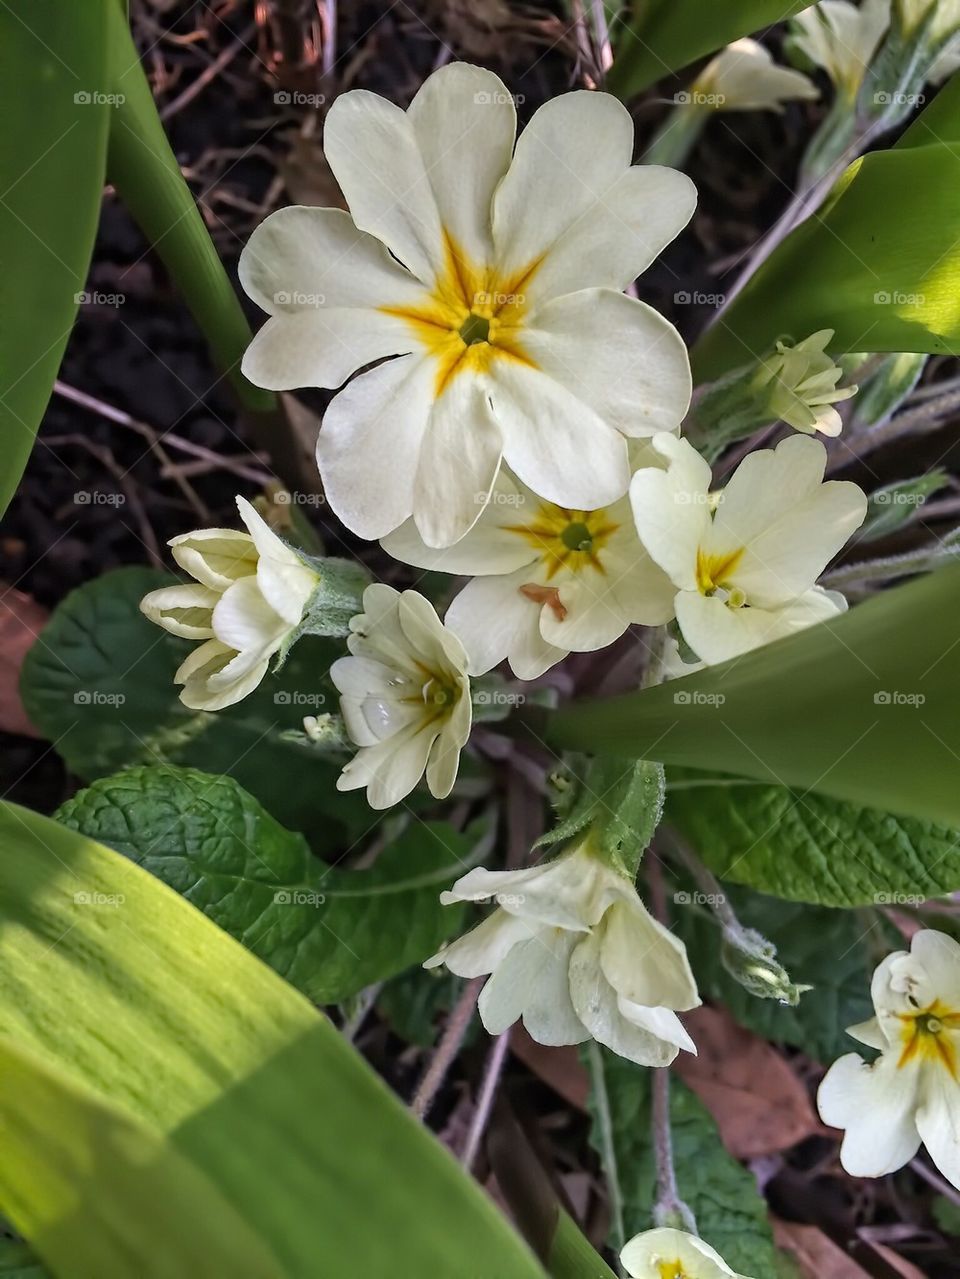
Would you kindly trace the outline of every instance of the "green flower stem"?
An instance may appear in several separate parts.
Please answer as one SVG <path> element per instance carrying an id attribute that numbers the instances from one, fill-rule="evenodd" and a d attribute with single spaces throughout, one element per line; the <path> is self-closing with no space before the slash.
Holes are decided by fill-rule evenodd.
<path id="1" fill-rule="evenodd" d="M 696 144 L 710 115 L 710 108 L 692 101 L 678 103 L 668 115 L 642 157 L 642 163 L 655 164 L 678 168 L 682 168 Z"/>
<path id="2" fill-rule="evenodd" d="M 626 1242 L 623 1199 L 620 1183 L 611 1112 L 602 1051 L 596 1040 L 589 1040 L 586 1053 L 591 1074 L 602 1148 L 602 1162 L 606 1179 L 613 1234 L 618 1252 L 622 1250 Z"/>

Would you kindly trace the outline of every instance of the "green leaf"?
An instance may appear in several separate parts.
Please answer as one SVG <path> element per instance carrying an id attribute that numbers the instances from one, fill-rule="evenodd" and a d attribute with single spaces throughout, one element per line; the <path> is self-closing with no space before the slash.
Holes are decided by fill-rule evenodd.
<path id="1" fill-rule="evenodd" d="M 138 610 L 144 593 L 175 580 L 169 575 L 145 568 L 121 568 L 107 573 L 75 590 L 60 604 L 24 663 L 21 679 L 22 698 L 36 727 L 51 739 L 71 769 L 87 781 L 139 763 L 171 762 L 231 775 L 286 825 L 306 832 L 312 845 L 334 848 L 346 832 L 358 834 L 372 829 L 376 822 L 361 793 L 337 793 L 334 786 L 339 767 L 280 737 L 285 730 L 299 728 L 305 715 L 336 709 L 335 695 L 327 677 L 330 663 L 343 651 L 337 644 L 311 637 L 304 638 L 279 674 L 266 677 L 260 688 L 237 705 L 215 714 L 191 711 L 182 705 L 172 676 L 192 646 L 149 623 Z"/>
<path id="2" fill-rule="evenodd" d="M 867 913 L 802 905 L 725 885 L 727 897 L 741 923 L 756 929 L 776 945 L 779 959 L 794 981 L 812 986 L 793 1007 L 752 996 L 724 970 L 719 960 L 720 930 L 711 913 L 695 904 L 676 904 L 670 924 L 684 942 L 703 998 L 726 1005 L 739 1023 L 772 1041 L 792 1044 L 825 1064 L 853 1048 L 853 1044 L 844 1029 L 874 1015 L 869 994 L 871 973 L 886 951 L 895 948 L 881 920 Z"/>
<path id="3" fill-rule="evenodd" d="M 643 4 L 634 4 L 634 17 L 624 25 L 613 24 L 615 58 L 604 88 L 626 100 L 671 73 L 738 38 L 779 22 L 807 7 L 810 0 L 738 0 L 734 3 L 723 3 L 716 0 L 648 0 Z"/>
<path id="4" fill-rule="evenodd" d="M 894 148 L 862 157 L 847 169 L 822 209 L 799 226 L 768 259 L 723 314 L 723 321 L 705 332 L 691 353 L 697 379 L 711 380 L 742 363 L 749 352 L 761 353 L 775 335 L 786 332 L 800 339 L 822 328 L 835 329 L 834 348 L 847 351 L 957 353 L 960 349 L 960 189 L 956 179 L 956 146 L 960 113 L 960 76 L 955 76 Z"/>
<path id="5" fill-rule="evenodd" d="M 49 1273 L 38 1261 L 34 1252 L 25 1242 L 5 1237 L 0 1237 L 0 1275 L 5 1279 L 48 1279 Z"/>
<path id="6" fill-rule="evenodd" d="M 5 804 L 0 811 L 0 840 L 7 854 L 0 862 L 0 1033 L 111 1106 L 153 1130 L 210 1181 L 279 1262 L 284 1279 L 313 1279 L 317 1274 L 444 1275 L 446 1279 L 475 1279 L 479 1273 L 510 1279 L 542 1279 L 541 1269 L 492 1203 L 307 1000 L 175 893 L 121 855 L 24 809 Z M 92 1192 L 111 1196 L 111 1170 L 92 1161 L 86 1165 Z M 26 1221 L 0 1188 L 0 1206 L 23 1234 Z M 62 1210 L 47 1217 L 39 1234 L 46 1238 L 68 1223 Z M 149 1272 L 147 1254 L 134 1256 L 125 1276 Z M 59 1268 L 62 1276 L 92 1272 Z M 140 1230 L 128 1235 L 137 1250 Z"/>
<path id="7" fill-rule="evenodd" d="M 870 542 L 884 538 L 918 517 L 927 498 L 950 484 L 950 477 L 944 468 L 936 467 L 924 474 L 885 485 L 871 493 L 869 497 L 866 517 L 856 536 L 857 542 Z"/>
<path id="8" fill-rule="evenodd" d="M 475 831 L 461 834 L 446 824 L 415 821 L 390 843 L 370 870 L 339 870 L 313 857 L 303 836 L 286 830 L 232 779 L 169 766 L 138 767 L 99 781 L 64 804 L 55 816 L 66 826 L 119 851 L 178 892 L 316 1003 L 336 1003 L 429 958 L 452 933 L 462 930 L 464 908 L 442 908 L 438 894 L 481 855 L 488 842 Z"/>
<path id="9" fill-rule="evenodd" d="M 0 479 L 0 515 L 6 509 L 23 473 L 59 367 L 85 285 L 97 227 L 106 162 L 107 134 L 112 107 L 108 101 L 106 8 L 116 0 L 86 0 L 81 4 L 64 4 L 57 0 L 11 0 L 0 7 L 0 113 L 8 125 L 0 130 L 0 257 L 0 313 L 5 317 L 0 333 L 0 444 L 4 462 Z"/>
<path id="10" fill-rule="evenodd" d="M 100 1279 L 127 1279 L 132 1273 L 147 1279 L 179 1279 L 181 1275 L 222 1274 L 241 1279 L 283 1279 L 284 1271 L 265 1243 L 203 1173 L 161 1135 L 7 1038 L 0 1037 L 0 1131 L 5 1155 L 0 1164 L 0 1201 L 58 1275 L 95 1275 Z"/>
<path id="11" fill-rule="evenodd" d="M 960 830 L 789 788 L 739 782 L 731 778 L 711 778 L 691 772 L 672 779 L 668 791 L 667 817 L 691 843 L 696 853 L 721 879 L 734 881 L 786 899 L 832 906 L 915 904 L 925 898 L 944 895 L 960 888 Z"/>
<path id="12" fill-rule="evenodd" d="M 537 738 L 559 749 L 589 750 L 607 756 L 644 758 L 744 776 L 834 796 L 861 805 L 960 826 L 960 789 L 955 785 L 956 762 L 960 757 L 960 717 L 956 712 L 956 689 L 960 680 L 960 565 L 952 564 L 878 595 L 836 618 L 722 664 L 668 683 L 604 700 L 568 704 L 554 712 L 523 714 Z"/>
<path id="13" fill-rule="evenodd" d="M 755 1279 L 777 1279 L 775 1253 L 765 1202 L 757 1192 L 755 1178 L 725 1151 L 712 1118 L 693 1094 L 672 1075 L 670 1108 L 675 1167 L 680 1195 L 694 1213 L 701 1237 L 719 1252 L 731 1269 Z M 652 1214 L 656 1193 L 656 1172 L 651 1136 L 650 1072 L 602 1049 L 604 1081 L 609 1102 L 626 1238 L 652 1228 Z M 601 1150 L 594 1096 L 590 1100 L 594 1119 L 593 1143 Z"/>

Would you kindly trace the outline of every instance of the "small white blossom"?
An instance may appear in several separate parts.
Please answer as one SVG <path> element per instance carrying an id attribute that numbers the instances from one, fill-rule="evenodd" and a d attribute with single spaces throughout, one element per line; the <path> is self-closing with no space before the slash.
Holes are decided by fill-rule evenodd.
<path id="1" fill-rule="evenodd" d="M 698 1237 L 676 1229 L 661 1227 L 639 1234 L 625 1245 L 620 1254 L 621 1263 L 630 1279 L 749 1279 L 749 1277 L 735 1274 L 715 1250 Z"/>
<path id="2" fill-rule="evenodd" d="M 688 442 L 665 432 L 651 441 L 668 461 L 667 471 L 647 467 L 638 471 L 631 484 L 631 500 L 640 540 L 677 588 L 674 609 L 686 645 L 706 664 L 716 664 L 835 615 L 846 607 L 843 597 L 815 586 L 818 576 L 866 516 L 866 498 L 857 485 L 844 481 L 823 481 L 827 453 L 819 440 L 793 435 L 771 450 L 758 450 L 744 458 L 720 495 L 710 494 L 711 467 Z"/>
<path id="3" fill-rule="evenodd" d="M 833 337 L 834 331 L 826 328 L 795 344 L 776 341 L 776 352 L 763 361 L 753 387 L 756 392 L 767 396 L 771 418 L 784 421 L 798 430 L 807 433 L 817 432 L 832 437 L 838 436 L 842 428 L 841 416 L 832 405 L 856 395 L 857 386 L 837 387 L 843 371 L 825 351 Z"/>
<path id="4" fill-rule="evenodd" d="M 909 952 L 898 951 L 885 958 L 874 973 L 871 990 L 876 1016 L 868 1022 L 847 1029 L 851 1036 L 880 1054 L 869 1064 L 856 1052 L 842 1057 L 829 1068 L 817 1095 L 823 1122 L 846 1131 L 841 1148 L 841 1164 L 851 1176 L 878 1177 L 895 1171 L 914 1158 L 922 1142 L 939 1171 L 955 1187 L 960 1188 L 960 945 L 949 936 L 931 929 L 914 934 Z"/>
<path id="5" fill-rule="evenodd" d="M 273 532 L 248 501 L 238 495 L 237 506 L 248 532 L 218 528 L 202 529 L 172 538 L 170 543 L 175 561 L 195 579 L 195 583 L 161 588 L 146 595 L 139 606 L 146 617 L 176 636 L 203 641 L 185 660 L 176 673 L 174 681 L 184 685 L 180 700 L 191 709 L 217 711 L 240 701 L 262 682 L 270 661 L 301 623 L 306 606 L 321 580 L 319 574 Z"/>
<path id="6" fill-rule="evenodd" d="M 344 768 L 337 785 L 341 791 L 365 787 L 371 808 L 382 809 L 397 803 L 415 787 L 425 772 L 429 791 L 438 799 L 449 795 L 457 774 L 460 752 L 469 737 L 472 713 L 466 654 L 459 639 L 442 624 L 429 601 L 413 590 L 399 592 L 383 584 L 368 585 L 363 596 L 364 612 L 353 620 L 347 643 L 351 655 L 335 661 L 330 675 L 341 696 L 340 705 L 347 732 L 360 751 Z"/>
<path id="7" fill-rule="evenodd" d="M 450 546 L 476 522 L 503 460 L 524 483 L 552 503 L 594 509 L 622 498 L 629 483 L 627 438 L 678 427 L 690 400 L 687 350 L 672 324 L 623 291 L 685 226 L 695 208 L 696 189 L 683 173 L 653 165 L 631 165 L 635 131 L 627 108 L 611 95 L 577 90 L 541 106 L 517 141 L 514 99 L 496 74 L 458 62 L 428 76 L 407 111 L 366 90 L 339 95 L 326 117 L 323 148 L 351 211 L 296 206 L 275 212 L 256 230 L 240 258 L 240 278 L 248 294 L 271 316 L 244 355 L 243 371 L 255 384 L 269 388 L 334 387 L 373 363 L 334 398 L 324 417 L 316 455 L 330 506 L 362 538 L 380 538 L 412 516 L 428 546 Z"/>
<path id="8" fill-rule="evenodd" d="M 960 0 L 895 0 L 895 12 L 899 11 L 901 25 L 905 34 L 910 36 L 926 21 L 929 14 L 933 15 L 927 38 L 929 47 L 935 47 L 951 37 L 960 27 Z"/>
<path id="9" fill-rule="evenodd" d="M 852 103 L 857 94 L 876 51 L 889 25 L 890 15 L 890 0 L 863 0 L 859 6 L 846 0 L 822 0 L 792 18 L 793 42 L 813 63 L 824 69 L 841 95 Z"/>
<path id="10" fill-rule="evenodd" d="M 479 1012 L 489 1034 L 500 1034 L 521 1017 L 529 1034 L 539 1042 L 552 1045 L 581 1043 L 591 1037 L 615 1052 L 645 1066 L 666 1066 L 681 1049 L 697 1051 L 675 1012 L 696 1008 L 700 1002 L 683 944 L 645 910 L 632 882 L 594 853 L 588 836 L 554 860 L 525 870 L 493 872 L 477 867 L 440 896 L 445 905 L 460 901 L 495 901 L 499 906 L 484 922 L 425 962 L 426 968 L 443 964 L 462 978 L 491 974 L 480 995 Z"/>
<path id="11" fill-rule="evenodd" d="M 782 110 L 783 102 L 794 99 L 817 99 L 819 91 L 812 81 L 801 72 L 778 65 L 764 46 L 749 38 L 742 38 L 728 45 L 700 72 L 691 89 L 690 95 L 695 105 L 706 104 L 719 111 Z"/>
<path id="12" fill-rule="evenodd" d="M 593 651 L 611 645 L 631 624 L 659 625 L 673 618 L 673 586 L 640 544 L 627 497 L 599 510 L 575 510 L 544 501 L 503 470 L 483 515 L 464 538 L 452 547 L 437 551 L 425 545 L 412 519 L 382 541 L 385 549 L 396 558 L 419 567 L 472 576 L 473 580 L 456 596 L 445 617 L 446 624 L 462 639 L 470 658 L 470 674 L 484 674 L 506 658 L 518 679 L 534 679 L 572 651 Z"/>

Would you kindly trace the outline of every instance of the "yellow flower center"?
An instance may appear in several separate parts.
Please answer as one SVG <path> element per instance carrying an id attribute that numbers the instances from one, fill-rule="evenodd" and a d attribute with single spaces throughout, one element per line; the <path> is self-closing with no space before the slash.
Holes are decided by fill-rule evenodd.
<path id="1" fill-rule="evenodd" d="M 679 1260 L 673 1261 L 658 1261 L 657 1264 L 659 1275 L 659 1279 L 692 1279 L 683 1268 L 683 1263 Z"/>
<path id="2" fill-rule="evenodd" d="M 731 592 L 727 602 L 733 607 L 741 607 L 746 601 L 744 593 L 737 588 L 731 588 L 730 579 L 742 558 L 745 548 L 741 547 L 733 551 L 720 554 L 711 554 L 699 548 L 697 554 L 696 574 L 698 590 L 705 596 L 712 596 L 719 587 Z"/>
<path id="3" fill-rule="evenodd" d="M 536 549 L 541 563 L 546 566 L 548 582 L 563 568 L 577 574 L 589 567 L 604 575 L 606 571 L 603 561 L 603 552 L 620 525 L 611 520 L 605 508 L 590 511 L 574 510 L 546 502 L 540 505 L 531 521 L 525 524 L 501 525 L 503 529 L 521 537 Z"/>
<path id="4" fill-rule="evenodd" d="M 536 367 L 520 344 L 526 308 L 525 288 L 540 265 L 539 258 L 507 277 L 497 277 L 493 269 L 473 263 L 445 230 L 444 235 L 444 267 L 433 288 L 421 305 L 379 308 L 385 313 L 404 320 L 421 343 L 437 360 L 435 393 L 438 398 L 457 374 L 464 372 L 485 372 L 496 359 L 509 359 Z"/>
<path id="5" fill-rule="evenodd" d="M 952 1010 L 937 999 L 927 1008 L 913 1012 L 897 1014 L 901 1025 L 900 1037 L 903 1047 L 897 1064 L 899 1069 L 916 1060 L 931 1062 L 946 1069 L 953 1080 L 958 1080 L 957 1045 L 949 1031 L 960 1031 L 960 1012 Z"/>

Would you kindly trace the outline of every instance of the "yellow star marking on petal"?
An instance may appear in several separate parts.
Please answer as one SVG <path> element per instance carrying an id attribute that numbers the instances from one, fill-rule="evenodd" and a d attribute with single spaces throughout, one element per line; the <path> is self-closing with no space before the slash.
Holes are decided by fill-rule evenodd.
<path id="1" fill-rule="evenodd" d="M 500 526 L 505 530 L 516 534 L 531 544 L 538 552 L 542 563 L 547 566 L 547 580 L 552 579 L 560 570 L 565 568 L 577 573 L 589 567 L 604 575 L 606 571 L 602 559 L 602 552 L 620 525 L 610 520 L 605 508 L 589 511 L 572 509 L 545 502 L 540 505 L 533 519 L 529 523 Z"/>
<path id="2" fill-rule="evenodd" d="M 712 555 L 699 548 L 697 554 L 696 576 L 699 593 L 710 596 L 718 587 L 726 587 L 732 574 L 741 560 L 745 548 L 741 547 L 734 551 L 720 555 Z"/>
<path id="3" fill-rule="evenodd" d="M 512 359 L 533 367 L 537 367 L 523 349 L 521 340 L 526 307 L 524 289 L 540 265 L 539 258 L 507 277 L 497 278 L 493 270 L 472 263 L 446 230 L 444 236 L 444 269 L 421 306 L 382 306 L 380 310 L 405 321 L 419 341 L 437 360 L 435 393 L 438 398 L 457 374 L 469 371 L 475 373 L 486 372 L 496 359 Z"/>
<path id="4" fill-rule="evenodd" d="M 659 1272 L 659 1279 L 688 1279 L 687 1273 L 683 1268 L 683 1263 L 679 1260 L 673 1261 L 660 1261 L 657 1263 Z"/>
<path id="5" fill-rule="evenodd" d="M 941 1002 L 937 1000 L 926 1009 L 896 1015 L 901 1023 L 900 1035 L 903 1046 L 897 1065 L 899 1069 L 917 1059 L 934 1063 L 945 1068 L 953 1080 L 958 1081 L 957 1049 L 952 1037 L 944 1032 L 960 1031 L 960 1012 L 952 1010 Z"/>

